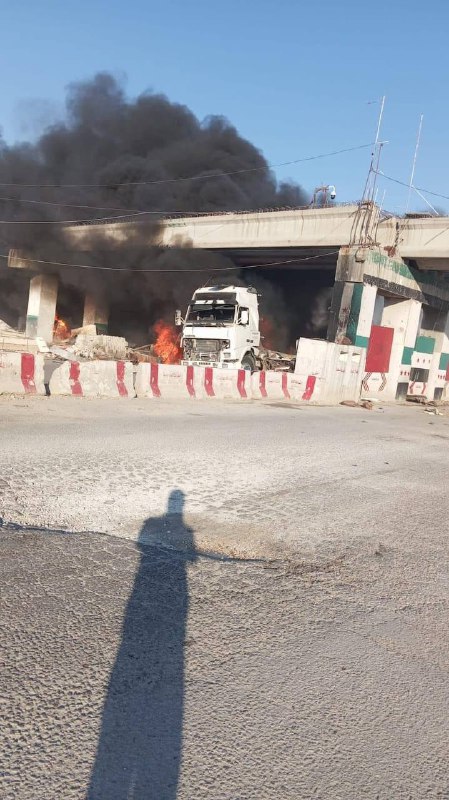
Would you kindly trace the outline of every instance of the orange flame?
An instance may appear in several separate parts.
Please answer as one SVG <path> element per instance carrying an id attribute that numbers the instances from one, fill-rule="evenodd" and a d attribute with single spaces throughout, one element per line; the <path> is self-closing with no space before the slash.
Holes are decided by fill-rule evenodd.
<path id="1" fill-rule="evenodd" d="M 153 346 L 154 351 L 164 364 L 176 364 L 181 360 L 182 354 L 182 350 L 179 343 L 179 335 L 176 328 L 166 323 L 162 320 L 158 320 L 153 327 L 154 332 L 157 337 L 156 341 Z"/>
<path id="2" fill-rule="evenodd" d="M 53 334 L 54 338 L 60 340 L 65 340 L 70 338 L 71 334 L 71 330 L 69 325 L 61 318 L 57 315 L 55 315 Z"/>

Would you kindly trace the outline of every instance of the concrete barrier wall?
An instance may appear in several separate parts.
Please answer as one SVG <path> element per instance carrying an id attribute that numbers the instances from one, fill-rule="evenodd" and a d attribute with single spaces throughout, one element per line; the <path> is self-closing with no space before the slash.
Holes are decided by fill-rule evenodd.
<path id="1" fill-rule="evenodd" d="M 184 397 L 197 398 L 222 398 L 251 399 L 251 378 L 250 373 L 244 370 L 229 370 L 177 365 L 149 364 L 144 363 L 137 366 L 135 386 L 137 397 L 156 398 L 162 397 L 171 398 L 180 398 Z"/>
<path id="2" fill-rule="evenodd" d="M 70 395 L 84 397 L 135 397 L 133 382 L 133 366 L 130 362 L 120 361 L 105 361 L 71 362 L 66 361 L 55 369 L 50 379 L 49 387 L 51 395 Z"/>
<path id="3" fill-rule="evenodd" d="M 0 394 L 32 394 L 45 395 L 43 360 L 43 356 L 40 354 L 5 352 L 0 351 Z"/>
<path id="4" fill-rule="evenodd" d="M 196 392 L 194 378 L 194 368 L 180 365 L 170 365 L 141 363 L 137 367 L 136 371 L 135 388 L 137 397 L 142 398 L 155 398 L 164 397 L 171 398 L 196 397 Z"/>
<path id="5" fill-rule="evenodd" d="M 205 397 L 223 399 L 229 399 L 248 400 L 252 398 L 251 383 L 251 372 L 241 369 L 219 369 L 208 367 L 204 368 L 198 367 L 195 368 L 194 377 L 196 393 L 197 397 Z"/>
<path id="6" fill-rule="evenodd" d="M 308 375 L 302 376 L 293 374 L 267 371 L 254 373 L 244 370 L 231 370 L 205 367 L 139 364 L 137 368 L 135 386 L 137 397 L 146 398 L 209 398 L 247 400 L 254 399 L 281 399 L 298 401 L 314 399 L 316 377 Z"/>
<path id="7" fill-rule="evenodd" d="M 229 370 L 177 365 L 139 364 L 136 370 L 135 389 L 133 379 L 133 364 L 122 361 L 106 361 L 64 362 L 53 371 L 49 384 L 50 394 L 86 397 L 126 397 L 157 398 L 208 398 L 245 400 L 258 399 L 333 403 L 345 399 L 358 400 L 364 361 L 362 349 L 314 340 L 300 339 L 296 370 L 295 374 L 266 371 L 252 374 L 245 370 Z M 45 394 L 43 355 L 0 353 L 0 393 Z"/>
<path id="8" fill-rule="evenodd" d="M 357 402 L 360 398 L 361 386 L 365 367 L 366 349 L 350 345 L 340 345 L 335 343 L 301 338 L 298 343 L 295 371 L 295 377 L 300 377 L 306 382 L 307 388 L 304 399 L 327 403 L 338 403 L 344 400 L 352 400 Z"/>
<path id="9" fill-rule="evenodd" d="M 252 395 L 256 398 L 263 399 L 290 399 L 291 395 L 288 386 L 288 374 L 284 373 L 269 371 L 261 371 L 253 374 L 251 380 Z"/>

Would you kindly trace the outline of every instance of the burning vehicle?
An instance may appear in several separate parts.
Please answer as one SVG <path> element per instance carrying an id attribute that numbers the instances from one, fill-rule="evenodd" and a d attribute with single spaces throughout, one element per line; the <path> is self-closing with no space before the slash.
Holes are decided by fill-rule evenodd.
<path id="1" fill-rule="evenodd" d="M 179 309 L 175 313 L 175 325 L 182 326 L 181 344 L 183 365 L 209 366 L 219 368 L 245 369 L 252 371 L 267 369 L 294 371 L 294 356 L 266 349 L 261 342 L 258 297 L 257 289 L 250 287 L 220 285 L 211 287 L 205 287 L 195 290 L 184 320 Z"/>

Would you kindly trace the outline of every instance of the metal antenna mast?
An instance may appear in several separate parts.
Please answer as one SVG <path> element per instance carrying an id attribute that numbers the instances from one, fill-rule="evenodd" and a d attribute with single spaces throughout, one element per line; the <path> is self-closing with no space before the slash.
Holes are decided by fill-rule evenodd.
<path id="1" fill-rule="evenodd" d="M 385 142 L 380 140 L 380 135 L 386 97 L 385 95 L 381 98 L 374 146 L 371 155 L 371 159 L 362 200 L 360 207 L 360 243 L 367 243 L 371 241 L 371 232 L 373 220 L 374 206 L 376 194 L 377 174 L 378 174 L 382 147 Z"/>
<path id="2" fill-rule="evenodd" d="M 420 119 L 418 130 L 417 137 L 414 154 L 411 173 L 410 177 L 408 194 L 406 208 L 406 214 L 408 213 L 410 204 L 411 192 L 413 187 L 413 183 L 418 152 L 420 142 L 422 126 L 423 122 L 423 114 L 421 114 Z"/>

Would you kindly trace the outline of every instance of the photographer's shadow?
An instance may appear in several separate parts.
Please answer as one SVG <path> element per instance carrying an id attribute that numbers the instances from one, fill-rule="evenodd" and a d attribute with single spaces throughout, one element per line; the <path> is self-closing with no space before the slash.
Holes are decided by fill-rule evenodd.
<path id="1" fill-rule="evenodd" d="M 98 746 L 87 795 L 88 800 L 176 800 L 182 747 L 184 692 L 184 649 L 188 608 L 187 565 L 197 559 L 193 531 L 183 523 L 184 494 L 180 491 L 174 491 L 170 494 L 166 516 L 147 519 L 139 535 L 140 561 L 124 618 L 122 638 L 110 679 L 104 706 Z M 157 550 L 148 544 L 160 545 Z"/>

